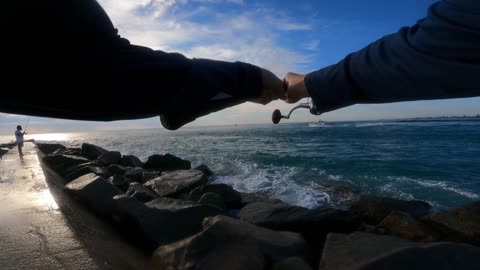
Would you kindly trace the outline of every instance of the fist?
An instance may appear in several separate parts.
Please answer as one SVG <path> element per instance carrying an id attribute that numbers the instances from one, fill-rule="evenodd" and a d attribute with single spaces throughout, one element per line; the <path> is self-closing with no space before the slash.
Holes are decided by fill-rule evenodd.
<path id="1" fill-rule="evenodd" d="M 262 87 L 260 95 L 256 98 L 251 101 L 253 102 L 265 105 L 271 102 L 271 101 L 280 99 L 284 100 L 286 99 L 284 86 L 281 80 L 271 72 L 265 69 L 261 69 L 262 83 Z"/>
<path id="2" fill-rule="evenodd" d="M 308 92 L 304 81 L 305 75 L 293 73 L 289 73 L 285 76 L 284 80 L 284 84 L 286 89 L 286 100 L 284 100 L 288 103 L 295 103 L 302 99 L 302 98 L 306 98 L 310 96 Z"/>

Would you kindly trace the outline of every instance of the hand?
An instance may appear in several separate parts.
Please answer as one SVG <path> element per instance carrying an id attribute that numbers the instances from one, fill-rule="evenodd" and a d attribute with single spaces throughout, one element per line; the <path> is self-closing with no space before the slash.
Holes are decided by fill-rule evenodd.
<path id="1" fill-rule="evenodd" d="M 308 94 L 307 88 L 304 81 L 305 75 L 293 73 L 288 73 L 284 79 L 284 84 L 286 87 L 286 100 L 284 100 L 288 103 L 295 103 L 302 99 L 302 98 L 306 98 L 309 97 L 309 92 Z"/>
<path id="2" fill-rule="evenodd" d="M 281 80 L 271 72 L 265 69 L 261 69 L 262 83 L 261 95 L 251 101 L 253 102 L 265 105 L 271 102 L 271 101 L 280 99 L 284 100 L 286 99 L 284 86 Z"/>

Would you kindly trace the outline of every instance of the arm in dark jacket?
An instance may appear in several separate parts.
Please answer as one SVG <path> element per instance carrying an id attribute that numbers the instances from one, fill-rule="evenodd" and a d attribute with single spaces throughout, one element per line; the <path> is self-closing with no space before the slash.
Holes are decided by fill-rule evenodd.
<path id="1" fill-rule="evenodd" d="M 308 74 L 305 78 L 307 89 L 319 112 L 326 112 L 358 103 L 381 103 L 416 100 L 454 98 L 480 96 L 480 0 L 445 0 L 431 6 L 427 17 L 411 27 L 402 28 L 398 33 L 386 36 L 357 52 L 351 54 L 339 63 Z"/>
<path id="2" fill-rule="evenodd" d="M 105 121 L 142 118 L 166 114 L 172 123 L 176 121 L 176 126 L 186 124 L 180 119 L 175 119 L 175 115 L 186 114 L 191 121 L 198 117 L 219 109 L 253 99 L 261 93 L 261 69 L 249 64 L 238 62 L 233 63 L 203 59 L 189 59 L 177 53 L 168 53 L 130 44 L 128 40 L 120 37 L 107 15 L 95 0 L 55 0 L 47 1 L 24 0 L 1 3 L 4 16 L 0 20 L 4 28 L 0 51 L 4 68 L 1 76 L 3 85 L 9 85 L 2 92 L 0 103 L 0 112 L 40 116 L 84 120 L 100 120 Z M 212 101 L 220 92 L 231 98 L 220 106 L 217 101 Z"/>

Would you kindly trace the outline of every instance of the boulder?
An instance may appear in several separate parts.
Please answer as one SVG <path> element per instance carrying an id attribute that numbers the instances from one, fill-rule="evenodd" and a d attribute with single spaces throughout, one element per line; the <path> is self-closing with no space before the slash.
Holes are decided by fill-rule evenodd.
<path id="1" fill-rule="evenodd" d="M 91 160 L 95 160 L 96 159 L 101 155 L 109 151 L 105 149 L 95 145 L 87 143 L 83 143 L 81 147 L 82 151 L 81 152 L 82 156 Z"/>
<path id="2" fill-rule="evenodd" d="M 317 241 L 325 236 L 329 232 L 338 232 L 347 233 L 355 231 L 360 226 L 360 221 L 353 215 L 350 212 L 342 210 L 325 208 L 309 209 L 301 207 L 289 205 L 282 202 L 268 201 L 251 203 L 242 208 L 238 216 L 240 219 L 248 221 L 258 225 L 277 230 L 292 231 L 302 233 L 305 238 Z"/>
<path id="3" fill-rule="evenodd" d="M 121 153 L 117 151 L 110 151 L 100 155 L 97 159 L 98 160 L 103 164 L 106 166 L 119 163 L 121 159 Z"/>
<path id="4" fill-rule="evenodd" d="M 120 164 L 127 167 L 142 167 L 142 169 L 145 165 L 138 157 L 131 155 L 123 155 L 121 159 Z"/>
<path id="5" fill-rule="evenodd" d="M 154 253 L 152 257 L 152 269 L 226 269 L 228 264 L 228 269 L 264 269 L 267 263 L 273 263 L 281 261 L 287 258 L 296 256 L 303 257 L 308 253 L 307 247 L 300 235 L 294 233 L 273 231 L 250 224 L 231 218 L 223 216 L 218 216 L 209 218 L 204 221 L 204 230 L 198 234 L 178 242 L 168 245 L 159 247 Z M 268 262 L 264 261 L 264 258 L 269 260 Z"/>
<path id="6" fill-rule="evenodd" d="M 391 211 L 400 211 L 408 213 L 417 219 L 430 213 L 432 208 L 430 204 L 426 202 L 417 200 L 407 201 L 392 198 L 369 196 L 364 196 L 352 204 L 349 210 L 367 223 L 378 225 Z"/>
<path id="7" fill-rule="evenodd" d="M 428 215 L 421 219 L 421 221 L 429 225 L 443 235 L 448 240 L 465 242 L 477 245 L 480 245 L 480 202 L 476 202 L 466 205 L 454 208 L 444 212 L 439 212 Z"/>
<path id="8" fill-rule="evenodd" d="M 303 259 L 299 257 L 290 257 L 286 259 L 279 262 L 274 265 L 273 270 L 313 270 L 313 268 Z"/>
<path id="9" fill-rule="evenodd" d="M 427 228 L 408 213 L 396 211 L 392 211 L 377 227 L 377 231 L 386 234 L 397 236 L 407 240 L 427 242 L 431 242 L 438 239 L 437 235 Z"/>
<path id="10" fill-rule="evenodd" d="M 79 168 L 71 172 L 68 172 L 64 178 L 65 178 L 66 182 L 69 182 L 84 175 L 91 173 L 107 178 L 111 176 L 111 174 L 106 168 L 93 166 L 76 166 Z"/>
<path id="11" fill-rule="evenodd" d="M 45 155 L 48 155 L 60 149 L 62 150 L 66 150 L 66 148 L 64 145 L 58 144 L 49 144 L 37 143 L 36 145 L 39 150 Z"/>
<path id="12" fill-rule="evenodd" d="M 123 192 L 126 192 L 128 189 L 130 184 L 129 180 L 125 177 L 121 175 L 115 175 L 110 177 L 109 176 L 108 180 L 110 183 Z"/>
<path id="13" fill-rule="evenodd" d="M 125 171 L 124 176 L 128 178 L 133 182 L 142 182 L 143 174 L 144 171 L 145 173 L 145 169 L 138 167 L 130 168 L 130 167 Z"/>
<path id="14" fill-rule="evenodd" d="M 413 269 L 425 269 L 446 270 L 455 269 L 470 270 L 479 269 L 480 263 L 480 248 L 465 244 L 451 243 L 445 242 L 443 243 L 434 243 L 422 246 L 399 249 L 389 254 L 384 254 L 362 264 L 359 269 L 365 270 L 388 269 L 396 270 Z"/>
<path id="15" fill-rule="evenodd" d="M 124 175 L 127 171 L 131 169 L 131 168 L 116 164 L 111 164 L 113 165 L 108 166 L 108 169 L 111 174 L 116 175 Z"/>
<path id="16" fill-rule="evenodd" d="M 145 187 L 141 184 L 137 182 L 133 182 L 128 186 L 128 190 L 126 191 L 126 195 L 136 199 L 142 202 L 148 202 L 158 197 L 156 193 L 149 189 Z"/>
<path id="17" fill-rule="evenodd" d="M 319 270 L 348 269 L 358 269 L 363 264 L 379 256 L 390 253 L 396 250 L 416 246 L 416 243 L 394 237 L 367 233 L 360 232 L 356 232 L 349 235 L 332 233 L 328 234 L 326 240 L 323 250 L 320 263 Z"/>
<path id="18" fill-rule="evenodd" d="M 129 236 L 142 243 L 146 250 L 149 251 L 161 245 L 172 243 L 193 235 L 201 231 L 202 227 L 202 221 L 205 217 L 217 215 L 219 211 L 211 207 L 198 206 L 193 208 L 187 208 L 176 211 L 164 210 L 153 207 L 148 207 L 139 201 L 124 195 L 114 197 L 115 205 L 115 221 L 129 231 Z"/>
<path id="19" fill-rule="evenodd" d="M 161 171 L 182 170 L 187 170 L 191 169 L 191 165 L 190 161 L 179 158 L 168 153 L 164 155 L 153 155 L 148 157 L 147 162 L 146 162 L 144 167 L 149 169 L 153 169 Z"/>
<path id="20" fill-rule="evenodd" d="M 207 185 L 203 185 L 198 187 L 194 189 L 190 192 L 190 199 L 194 201 L 198 201 L 204 194 L 210 192 L 218 194 L 221 198 L 228 209 L 237 208 L 242 208 L 242 195 L 238 191 L 234 190 L 231 186 L 224 184 L 209 184 Z"/>
<path id="21" fill-rule="evenodd" d="M 196 206 L 195 202 L 175 199 L 164 197 L 160 197 L 162 198 L 157 198 L 145 204 L 146 206 L 159 209 L 168 210 L 177 210 Z"/>
<path id="22" fill-rule="evenodd" d="M 195 170 L 179 170 L 173 171 L 164 172 L 158 177 L 154 179 L 147 181 L 144 185 L 149 188 L 156 192 L 160 196 L 173 196 L 190 191 L 196 187 L 206 183 L 208 180 L 208 178 L 203 172 Z"/>
<path id="23" fill-rule="evenodd" d="M 219 194 L 211 192 L 207 192 L 199 199 L 198 204 L 205 205 L 207 205 L 218 208 L 219 209 L 222 211 L 226 210 L 226 207 L 224 202 L 222 198 Z"/>
<path id="24" fill-rule="evenodd" d="M 328 234 L 321 260 L 319 270 L 340 269 L 369 269 L 373 270 L 380 269 L 402 270 L 409 269 L 477 269 L 480 264 L 480 248 L 465 244 L 449 243 L 448 242 L 442 243 L 420 244 L 394 237 L 365 233 L 357 232 L 350 235 L 334 234 Z"/>
<path id="25" fill-rule="evenodd" d="M 206 175 L 209 177 L 214 175 L 213 171 L 206 165 L 204 164 L 202 164 L 193 169 L 201 171 Z"/>
<path id="26" fill-rule="evenodd" d="M 120 191 L 102 177 L 92 173 L 83 176 L 74 180 L 65 186 L 66 190 L 72 193 L 89 207 L 97 214 L 102 216 L 109 217 L 114 213 L 115 205 L 113 197 L 120 194 Z"/>
<path id="27" fill-rule="evenodd" d="M 143 171 L 141 174 L 141 182 L 144 183 L 150 180 L 157 178 L 160 174 L 159 172 L 155 171 Z"/>
<path id="28" fill-rule="evenodd" d="M 9 150 L 10 149 L 4 148 L 0 148 L 0 157 L 7 153 Z"/>
<path id="29" fill-rule="evenodd" d="M 81 156 L 81 149 L 79 148 L 70 148 L 62 149 L 64 148 L 60 148 L 49 154 L 50 155 L 66 155 Z"/>
<path id="30" fill-rule="evenodd" d="M 50 168 L 62 176 L 65 176 L 67 171 L 72 167 L 87 163 L 89 162 L 89 160 L 83 157 L 74 156 L 68 155 L 57 155 L 55 156 L 47 156 L 43 157 L 43 162 Z"/>
<path id="31" fill-rule="evenodd" d="M 242 192 L 240 193 L 242 202 L 242 206 L 244 206 L 248 204 L 258 202 L 268 201 L 283 202 L 280 200 L 272 200 L 265 196 L 259 194 L 253 193 L 242 193 Z"/>

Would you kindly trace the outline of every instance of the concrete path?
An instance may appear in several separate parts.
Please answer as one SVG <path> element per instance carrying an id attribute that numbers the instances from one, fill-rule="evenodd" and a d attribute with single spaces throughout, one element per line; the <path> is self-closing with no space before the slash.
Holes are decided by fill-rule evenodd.
<path id="1" fill-rule="evenodd" d="M 47 180 L 40 164 L 35 145 L 31 143 L 25 143 L 23 159 L 19 156 L 16 148 L 12 148 L 0 161 L 0 269 L 6 270 L 15 269 L 140 269 L 145 263 L 145 257 L 122 239 L 106 224 L 92 215 L 80 205 L 65 194 L 61 187 L 55 185 L 55 175 L 50 176 L 54 181 Z"/>

